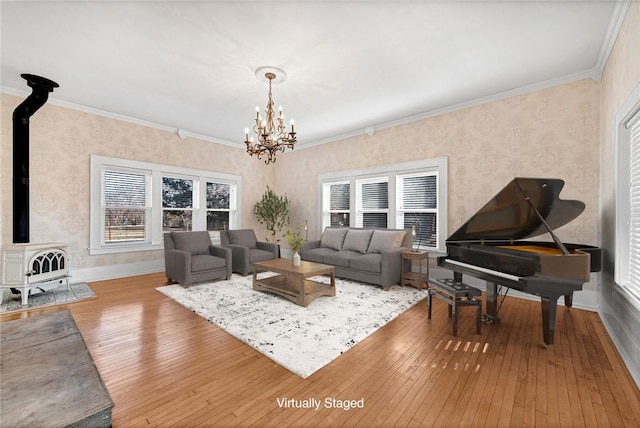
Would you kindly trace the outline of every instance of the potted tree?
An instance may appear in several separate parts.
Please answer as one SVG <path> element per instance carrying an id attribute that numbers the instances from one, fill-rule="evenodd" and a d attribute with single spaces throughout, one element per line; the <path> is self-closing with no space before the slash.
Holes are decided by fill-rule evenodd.
<path id="1" fill-rule="evenodd" d="M 281 239 L 276 239 L 276 233 L 280 233 L 284 227 L 289 224 L 289 207 L 290 201 L 285 194 L 284 196 L 279 196 L 268 187 L 260 200 L 254 205 L 254 212 L 260 224 L 264 224 L 270 235 L 266 237 L 266 241 L 271 242 L 277 242 Z"/>

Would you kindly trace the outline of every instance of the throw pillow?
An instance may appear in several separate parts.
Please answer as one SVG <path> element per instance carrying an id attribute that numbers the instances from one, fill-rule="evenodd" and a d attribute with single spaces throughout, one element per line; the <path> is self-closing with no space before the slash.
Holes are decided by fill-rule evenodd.
<path id="1" fill-rule="evenodd" d="M 257 247 L 257 239 L 253 230 L 251 229 L 244 230 L 228 230 L 227 232 L 229 239 L 230 243 L 234 245 L 239 245 L 253 249 Z"/>
<path id="2" fill-rule="evenodd" d="M 356 230 L 350 229 L 347 233 L 343 245 L 343 250 L 348 251 L 346 250 L 355 251 L 361 253 L 366 253 L 368 248 L 371 237 L 373 233 L 373 230 Z"/>
<path id="3" fill-rule="evenodd" d="M 344 239 L 346 234 L 348 230 L 347 228 L 325 228 L 321 238 L 320 246 L 322 247 L 334 249 L 340 251 L 342 248 Z"/>
<path id="4" fill-rule="evenodd" d="M 370 253 L 380 253 L 401 247 L 405 236 L 406 231 L 374 230 L 367 252 Z"/>

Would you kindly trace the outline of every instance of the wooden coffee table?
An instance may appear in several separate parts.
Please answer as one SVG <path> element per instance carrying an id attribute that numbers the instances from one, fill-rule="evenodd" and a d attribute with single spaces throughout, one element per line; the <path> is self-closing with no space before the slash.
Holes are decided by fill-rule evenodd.
<path id="1" fill-rule="evenodd" d="M 280 258 L 272 260 L 253 263 L 253 290 L 269 292 L 285 298 L 301 306 L 306 307 L 318 296 L 335 296 L 335 270 L 333 266 L 305 261 L 301 261 L 300 267 L 294 267 L 291 259 Z M 320 275 L 330 275 L 330 284 L 325 284 L 308 279 Z M 274 272 L 280 275 L 258 279 L 256 274 L 260 271 Z"/>

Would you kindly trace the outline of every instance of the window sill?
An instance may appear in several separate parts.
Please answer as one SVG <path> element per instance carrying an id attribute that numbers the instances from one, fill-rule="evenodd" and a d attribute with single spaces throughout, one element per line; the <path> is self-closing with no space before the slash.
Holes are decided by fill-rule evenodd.
<path id="1" fill-rule="evenodd" d="M 162 250 L 164 249 L 163 244 L 159 243 L 160 244 L 148 244 L 126 245 L 111 246 L 95 247 L 91 247 L 88 249 L 90 255 L 100 255 L 109 254 L 124 253 L 144 251 L 151 251 Z"/>

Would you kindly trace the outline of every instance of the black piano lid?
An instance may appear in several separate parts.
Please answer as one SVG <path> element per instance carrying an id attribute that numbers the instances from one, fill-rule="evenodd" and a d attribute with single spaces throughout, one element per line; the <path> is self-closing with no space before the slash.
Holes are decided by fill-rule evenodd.
<path id="1" fill-rule="evenodd" d="M 563 200 L 559 198 L 559 194 L 564 186 L 564 181 L 559 179 L 539 178 L 526 178 L 516 177 L 453 234 L 446 241 L 503 241 L 525 239 L 541 235 L 549 232 L 531 206 L 532 205 L 537 209 L 551 229 L 554 230 L 572 221 L 584 211 L 585 203 L 575 200 Z M 531 203 L 527 202 L 527 196 Z"/>

